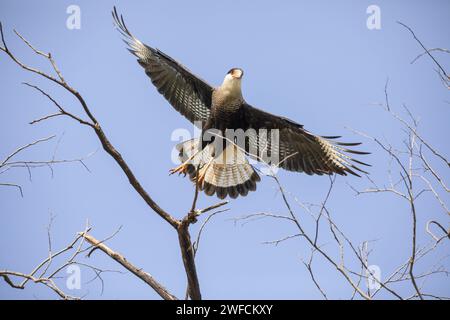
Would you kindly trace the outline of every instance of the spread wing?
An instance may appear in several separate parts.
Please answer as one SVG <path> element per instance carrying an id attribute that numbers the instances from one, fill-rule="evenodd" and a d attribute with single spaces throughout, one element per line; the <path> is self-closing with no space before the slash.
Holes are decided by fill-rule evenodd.
<path id="1" fill-rule="evenodd" d="M 138 58 L 138 63 L 143 67 L 160 94 L 162 94 L 175 109 L 192 122 L 199 121 L 205 121 L 209 118 L 213 88 L 203 80 L 193 74 L 186 68 L 175 60 L 161 51 L 146 45 L 132 35 L 124 23 L 123 17 L 118 15 L 115 7 L 112 13 L 114 22 L 118 29 L 125 38 L 125 42 L 130 46 L 128 50 Z"/>
<path id="2" fill-rule="evenodd" d="M 261 161 L 263 157 L 261 151 L 269 151 L 267 164 L 278 166 L 290 171 L 304 172 L 310 175 L 315 174 L 319 175 L 336 173 L 342 175 L 349 173 L 359 176 L 355 171 L 366 173 L 367 172 L 357 167 L 354 163 L 367 166 L 369 165 L 360 161 L 351 158 L 347 153 L 359 154 L 369 154 L 366 152 L 357 151 L 346 148 L 348 146 L 356 146 L 361 143 L 344 143 L 331 141 L 340 137 L 335 136 L 331 137 L 323 137 L 314 135 L 305 130 L 302 125 L 288 119 L 274 115 L 251 106 L 245 103 L 241 109 L 243 113 L 243 130 L 254 129 L 249 131 L 254 133 L 248 135 L 246 148 L 252 158 Z M 276 138 L 272 138 L 271 134 L 261 134 L 260 129 L 278 129 L 278 143 L 276 143 Z M 271 156 L 274 152 L 278 152 L 278 162 L 274 162 Z"/>

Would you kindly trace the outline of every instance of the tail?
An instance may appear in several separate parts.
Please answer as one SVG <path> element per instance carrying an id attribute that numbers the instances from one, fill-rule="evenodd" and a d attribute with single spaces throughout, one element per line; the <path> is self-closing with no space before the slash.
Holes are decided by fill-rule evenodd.
<path id="1" fill-rule="evenodd" d="M 212 156 L 214 153 L 214 144 L 209 144 L 190 161 L 188 165 L 188 173 L 192 181 L 196 182 L 198 177 L 200 183 L 199 188 L 209 196 L 216 194 L 218 198 L 223 199 L 228 195 L 233 199 L 239 196 L 246 196 L 248 192 L 256 190 L 256 183 L 260 181 L 260 177 L 251 165 L 249 164 L 244 152 L 233 145 L 229 145 L 224 151 L 217 155 Z M 182 162 L 187 160 L 199 150 L 199 139 L 192 139 L 179 144 L 176 149 L 179 151 L 179 157 Z"/>

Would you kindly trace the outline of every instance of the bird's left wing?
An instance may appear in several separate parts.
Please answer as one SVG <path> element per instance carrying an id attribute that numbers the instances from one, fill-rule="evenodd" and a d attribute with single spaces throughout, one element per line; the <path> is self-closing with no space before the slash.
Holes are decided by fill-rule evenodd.
<path id="1" fill-rule="evenodd" d="M 185 67 L 172 58 L 161 51 L 146 45 L 132 35 L 124 23 L 123 17 L 118 15 L 115 6 L 112 14 L 115 23 L 122 35 L 126 38 L 125 42 L 129 45 L 129 51 L 137 57 L 139 64 L 143 67 L 160 94 L 164 96 L 175 109 L 192 122 L 201 121 L 205 121 L 209 118 L 213 87 L 192 73 Z"/>
<path id="2" fill-rule="evenodd" d="M 304 129 L 303 126 L 289 119 L 277 116 L 253 107 L 245 103 L 241 108 L 242 116 L 242 129 L 247 131 L 246 150 L 251 157 L 259 161 L 263 160 L 264 152 L 269 151 L 268 164 L 278 166 L 290 171 L 304 172 L 308 174 L 331 174 L 336 173 L 342 175 L 349 173 L 359 176 L 355 171 L 367 173 L 352 163 L 354 162 L 361 165 L 369 165 L 350 157 L 347 153 L 362 154 L 368 154 L 365 152 L 351 150 L 345 147 L 358 145 L 361 143 L 345 143 L 332 141 L 340 137 L 323 137 L 314 135 Z M 278 139 L 273 139 L 270 130 L 278 130 Z M 279 155 L 274 158 L 274 151 Z M 267 129 L 266 133 L 260 129 Z"/>

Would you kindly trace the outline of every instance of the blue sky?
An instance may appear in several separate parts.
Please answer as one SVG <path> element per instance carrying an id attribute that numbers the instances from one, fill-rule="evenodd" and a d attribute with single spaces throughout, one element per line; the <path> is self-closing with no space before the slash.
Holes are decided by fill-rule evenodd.
<path id="1" fill-rule="evenodd" d="M 373 153 L 365 159 L 372 164 L 371 177 L 381 185 L 388 182 L 389 159 L 374 143 L 351 132 L 349 127 L 389 141 L 400 148 L 404 135 L 398 123 L 373 103 L 384 102 L 384 85 L 389 77 L 390 106 L 404 116 L 402 104 L 406 104 L 420 120 L 420 130 L 435 148 L 448 155 L 449 92 L 442 85 L 429 58 L 410 63 L 422 50 L 409 33 L 395 21 L 409 24 L 428 47 L 448 47 L 450 2 L 434 1 L 432 5 L 425 1 L 229 1 L 225 2 L 187 1 L 5 1 L 0 1 L 0 16 L 9 46 L 23 61 L 50 72 L 50 65 L 35 55 L 11 33 L 14 27 L 40 49 L 51 51 L 67 81 L 83 95 L 113 144 L 117 147 L 149 193 L 160 206 L 180 218 L 190 209 L 194 186 L 186 179 L 169 175 L 171 150 L 177 142 L 170 139 L 173 130 L 180 128 L 193 129 L 157 92 L 125 47 L 112 23 L 111 10 L 116 4 L 131 31 L 142 41 L 166 52 L 212 84 L 218 85 L 231 67 L 244 68 L 243 92 L 247 102 L 262 109 L 292 118 L 311 132 L 322 135 L 343 135 L 347 141 L 362 141 L 365 149 Z M 53 177 L 48 168 L 35 169 L 29 182 L 27 170 L 15 169 L 1 175 L 0 182 L 14 182 L 23 186 L 24 198 L 14 188 L 0 187 L 0 268 L 28 272 L 47 255 L 46 227 L 51 213 L 56 216 L 53 228 L 53 244 L 56 249 L 67 244 L 89 219 L 95 237 L 104 238 L 123 225 L 121 232 L 109 242 L 110 246 L 153 275 L 178 297 L 184 296 L 186 282 L 175 234 L 136 194 L 114 161 L 102 150 L 93 132 L 68 119 L 60 118 L 29 126 L 29 121 L 54 111 L 53 106 L 39 94 L 20 84 L 24 81 L 39 84 L 75 113 L 82 114 L 79 105 L 61 89 L 20 69 L 1 53 L 0 61 L 0 160 L 20 145 L 55 134 L 58 138 L 27 151 L 20 159 L 51 159 L 59 137 L 57 158 L 67 159 L 85 156 L 99 150 L 86 161 L 91 173 L 78 163 L 55 165 Z M 261 211 L 285 214 L 286 210 L 272 180 L 264 177 L 256 192 L 230 202 L 228 212 L 215 216 L 204 233 L 196 264 L 204 298 L 236 298 L 317 299 L 321 297 L 300 260 L 309 256 L 309 246 L 299 238 L 274 246 L 261 243 L 295 233 L 293 226 L 283 221 L 266 219 L 235 225 L 232 218 Z M 370 185 L 368 180 L 354 177 L 338 177 L 329 204 L 336 222 L 356 244 L 373 239 L 371 261 L 386 275 L 408 258 L 410 251 L 410 216 L 407 204 L 390 195 L 365 195 L 357 197 L 348 184 L 362 190 Z M 86 283 L 94 275 L 83 268 L 81 289 L 67 292 L 89 298 L 153 299 L 158 297 L 152 290 L 130 274 L 104 274 L 105 288 L 103 296 L 98 282 Z M 323 199 L 329 186 L 328 178 L 280 171 L 279 176 L 286 189 L 303 201 L 317 203 Z M 350 298 L 352 289 L 323 258 L 316 258 L 316 276 L 331 298 Z M 436 219 L 448 226 L 448 217 L 430 194 L 419 201 L 418 244 L 426 244 L 430 239 L 424 230 L 426 221 Z M 0 299 L 43 299 L 56 297 L 47 289 L 33 284 L 27 290 L 15 290 L 0 282 Z M 450 296 L 449 280 L 444 277 L 433 277 L 424 285 L 428 291 Z M 66 29 L 67 8 L 72 3 L 81 8 L 81 30 Z M 366 8 L 373 3 L 381 8 L 381 30 L 368 30 Z M 436 253 L 418 264 L 418 272 L 427 270 L 448 253 L 449 245 L 444 243 Z M 108 269 L 122 270 L 114 261 L 96 252 L 89 263 Z M 216 203 L 217 199 L 201 194 L 199 208 Z M 437 54 L 444 67 L 450 68 L 448 56 Z M 435 162 L 436 166 L 448 181 L 448 169 Z M 337 258 L 339 251 L 328 243 L 330 253 Z M 307 221 L 308 217 L 296 206 L 299 217 Z M 411 292 L 411 286 L 398 289 L 404 293 Z M 449 259 L 440 262 L 449 269 Z M 200 222 L 191 229 L 196 234 Z"/>

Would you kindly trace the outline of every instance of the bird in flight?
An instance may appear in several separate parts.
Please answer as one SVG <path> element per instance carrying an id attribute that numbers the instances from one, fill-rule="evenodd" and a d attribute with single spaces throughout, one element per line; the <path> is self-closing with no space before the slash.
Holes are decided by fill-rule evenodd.
<path id="1" fill-rule="evenodd" d="M 141 42 L 128 29 L 123 18 L 114 7 L 112 14 L 114 22 L 129 47 L 128 50 L 134 55 L 155 87 L 177 111 L 202 129 L 202 137 L 182 142 L 177 147 L 181 164 L 169 172 L 188 174 L 193 182 L 209 196 L 216 194 L 219 198 L 245 196 L 251 191 L 255 191 L 260 177 L 247 158 L 253 159 L 274 167 L 280 167 L 289 171 L 303 172 L 309 175 L 330 175 L 335 174 L 360 176 L 357 172 L 368 173 L 354 164 L 370 166 L 351 157 L 347 153 L 360 154 L 369 153 L 348 149 L 361 143 L 345 143 L 335 141 L 341 136 L 317 136 L 305 130 L 302 125 L 287 118 L 274 115 L 254 107 L 244 100 L 241 89 L 241 84 L 244 72 L 241 68 L 233 68 L 226 74 L 222 84 L 215 88 L 194 74 L 181 64 L 163 52 Z"/>

